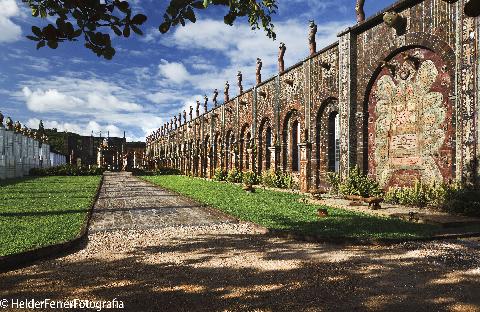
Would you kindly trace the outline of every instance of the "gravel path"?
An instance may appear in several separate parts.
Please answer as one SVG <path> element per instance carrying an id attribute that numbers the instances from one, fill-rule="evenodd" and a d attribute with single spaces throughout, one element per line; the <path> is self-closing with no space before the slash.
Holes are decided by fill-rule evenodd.
<path id="1" fill-rule="evenodd" d="M 480 311 L 480 240 L 476 238 L 428 243 L 413 242 L 387 246 L 355 246 L 303 243 L 285 239 L 267 237 L 249 224 L 231 222 L 216 216 L 204 224 L 164 224 L 155 228 L 145 228 L 97 230 L 89 234 L 89 243 L 84 249 L 64 257 L 45 261 L 29 267 L 0 275 L 0 298 L 79 299 L 109 300 L 116 298 L 124 302 L 126 311 Z M 209 220 L 209 212 L 203 211 L 205 218 Z"/>

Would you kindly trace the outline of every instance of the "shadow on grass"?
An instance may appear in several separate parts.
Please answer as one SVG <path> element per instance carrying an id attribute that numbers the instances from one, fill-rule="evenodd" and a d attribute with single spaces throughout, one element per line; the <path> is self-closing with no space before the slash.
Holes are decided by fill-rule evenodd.
<path id="1" fill-rule="evenodd" d="M 72 261 L 65 259 L 51 260 L 33 267 L 0 275 L 0 292 L 3 298 L 54 299 L 93 298 L 107 300 L 115 298 L 125 301 L 125 311 L 367 311 L 448 311 L 464 307 L 465 311 L 475 311 L 480 305 L 478 275 L 470 274 L 479 264 L 480 250 L 457 240 L 449 251 L 439 248 L 437 253 L 418 256 L 426 246 L 416 243 L 379 248 L 345 246 L 301 244 L 286 240 L 273 240 L 257 235 L 211 235 L 206 234 L 193 237 L 180 237 L 155 243 L 151 242 L 122 253 L 111 250 L 111 256 L 89 258 L 85 257 Z M 458 261 L 464 255 L 472 256 Z"/>

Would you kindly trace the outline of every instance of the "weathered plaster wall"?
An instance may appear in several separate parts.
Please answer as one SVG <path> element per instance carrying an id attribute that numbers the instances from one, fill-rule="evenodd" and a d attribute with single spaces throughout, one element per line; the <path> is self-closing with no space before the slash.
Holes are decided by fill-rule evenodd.
<path id="1" fill-rule="evenodd" d="M 466 181 L 474 181 L 478 167 L 475 162 L 480 147 L 478 138 L 480 134 L 478 116 L 480 111 L 478 82 L 480 78 L 479 54 L 479 19 L 463 16 L 464 0 L 451 4 L 441 0 L 402 0 L 386 10 L 398 12 L 404 22 L 398 27 L 390 27 L 383 22 L 384 11 L 340 34 L 339 41 L 281 73 L 176 129 L 170 126 L 148 138 L 152 166 L 176 166 L 186 173 L 211 177 L 215 167 L 264 170 L 266 166 L 292 172 L 299 177 L 302 190 L 310 189 L 326 184 L 326 172 L 332 171 L 332 118 L 338 114 L 340 119 L 340 174 L 344 177 L 355 164 L 385 185 L 407 184 L 415 179 L 447 181 L 454 178 Z M 295 133 L 292 127 L 298 122 L 300 126 L 299 141 L 291 136 Z M 291 167 L 296 151 L 301 169 Z M 267 139 L 267 134 L 271 129 L 271 143 Z"/>

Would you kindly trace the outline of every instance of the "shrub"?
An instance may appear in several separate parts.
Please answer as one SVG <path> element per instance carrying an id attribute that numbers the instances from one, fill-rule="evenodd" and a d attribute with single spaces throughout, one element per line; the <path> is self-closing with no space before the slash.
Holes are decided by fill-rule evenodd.
<path id="1" fill-rule="evenodd" d="M 70 164 L 66 164 L 64 165 L 47 168 L 34 168 L 30 169 L 29 174 L 32 176 L 83 176 L 102 175 L 105 169 L 94 166 L 90 167 L 86 166 L 74 166 Z"/>
<path id="2" fill-rule="evenodd" d="M 443 183 L 439 184 L 433 183 L 429 185 L 418 181 L 411 187 L 393 187 L 388 190 L 385 197 L 385 201 L 390 203 L 422 207 L 428 206 L 437 207 L 442 207 L 459 189 L 458 185 L 453 184 L 449 185 Z"/>
<path id="3" fill-rule="evenodd" d="M 216 168 L 218 169 L 215 169 L 213 180 L 218 181 L 226 181 L 227 179 L 227 172 L 221 168 Z"/>
<path id="4" fill-rule="evenodd" d="M 151 176 L 170 175 L 179 175 L 183 173 L 180 170 L 171 168 L 162 168 L 155 170 L 146 170 L 137 168 L 135 169 L 129 170 L 133 175 L 144 176 Z"/>
<path id="5" fill-rule="evenodd" d="M 339 190 L 341 194 L 346 195 L 355 195 L 359 196 L 366 197 L 382 196 L 383 193 L 379 186 L 378 182 L 369 178 L 365 175 L 361 173 L 357 166 L 351 170 L 347 178 L 343 182 L 339 184 Z"/>
<path id="6" fill-rule="evenodd" d="M 340 181 L 340 177 L 338 173 L 333 172 L 329 172 L 328 174 L 327 172 L 327 181 L 330 186 L 330 193 L 334 194 L 338 194 L 339 192 Z"/>
<path id="7" fill-rule="evenodd" d="M 288 173 L 283 173 L 277 170 L 278 171 L 271 169 L 262 173 L 261 181 L 263 185 L 268 186 L 266 187 L 283 188 L 294 188 L 296 185 L 292 175 Z"/>
<path id="8" fill-rule="evenodd" d="M 242 176 L 243 182 L 246 185 L 255 185 L 259 183 L 259 181 L 258 177 L 256 173 L 252 171 L 245 171 L 247 172 L 243 172 Z"/>
<path id="9" fill-rule="evenodd" d="M 231 183 L 241 183 L 242 181 L 242 172 L 241 172 L 235 168 L 234 168 L 230 170 L 229 169 L 227 177 L 227 181 Z"/>

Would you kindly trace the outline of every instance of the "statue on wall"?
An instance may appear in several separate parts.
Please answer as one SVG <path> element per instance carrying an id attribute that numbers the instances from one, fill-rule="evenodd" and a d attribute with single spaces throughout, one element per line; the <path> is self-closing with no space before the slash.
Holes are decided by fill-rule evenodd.
<path id="1" fill-rule="evenodd" d="M 161 127 L 160 131 L 162 136 L 164 135 L 164 126 L 161 126 Z"/>
<path id="2" fill-rule="evenodd" d="M 214 107 L 217 107 L 218 103 L 217 104 L 218 91 L 219 90 L 215 89 L 213 94 L 214 94 L 212 101 L 213 101 Z"/>
<path id="3" fill-rule="evenodd" d="M 282 42 L 281 41 L 279 48 L 278 63 L 278 67 L 279 73 L 285 72 L 283 71 L 285 70 L 284 63 L 284 57 L 286 50 L 286 45 Z"/>
<path id="4" fill-rule="evenodd" d="M 204 95 L 204 113 L 206 114 L 208 111 L 208 99 L 207 95 Z"/>
<path id="5" fill-rule="evenodd" d="M 317 26 L 313 20 L 311 20 L 310 22 L 309 43 L 310 51 L 310 55 L 312 55 L 316 53 L 316 40 Z"/>
<path id="6" fill-rule="evenodd" d="M 242 83 L 243 77 L 241 71 L 238 71 L 237 76 L 238 85 L 239 91 L 239 95 L 242 94 L 243 94 L 243 88 Z"/>
<path id="7" fill-rule="evenodd" d="M 178 116 L 179 126 L 183 125 L 182 124 L 182 116 L 180 112 Z"/>
<path id="8" fill-rule="evenodd" d="M 4 120 L 4 116 L 0 111 L 0 128 L 4 128 L 4 123 L 3 125 Z"/>
<path id="9" fill-rule="evenodd" d="M 176 114 L 173 119 L 174 119 L 174 127 L 176 130 L 177 126 L 177 119 Z"/>
<path id="10" fill-rule="evenodd" d="M 364 21 L 365 19 L 365 15 L 364 8 L 365 0 L 357 0 L 356 3 L 355 9 L 356 11 L 357 22 L 359 23 Z"/>
<path id="11" fill-rule="evenodd" d="M 44 125 L 42 120 L 40 120 L 38 129 L 39 131 L 39 132 L 43 133 L 44 131 Z"/>
<path id="12" fill-rule="evenodd" d="M 200 103 L 197 99 L 196 104 L 196 117 L 199 117 L 200 113 Z"/>
<path id="13" fill-rule="evenodd" d="M 185 109 L 183 112 L 184 125 L 185 124 L 187 123 L 187 113 Z"/>
<path id="14" fill-rule="evenodd" d="M 190 106 L 189 116 L 189 120 L 192 121 L 193 119 L 193 106 Z"/>
<path id="15" fill-rule="evenodd" d="M 20 133 L 21 131 L 21 125 L 19 121 L 16 121 L 14 127 L 15 132 Z"/>
<path id="16" fill-rule="evenodd" d="M 256 63 L 256 82 L 258 86 L 261 82 L 261 71 L 263 64 L 261 59 L 259 58 L 257 58 Z"/>
<path id="17" fill-rule="evenodd" d="M 8 130 L 10 131 L 13 130 L 13 122 L 11 118 L 9 117 L 7 117 L 6 122 L 7 131 Z"/>
<path id="18" fill-rule="evenodd" d="M 224 97 L 224 103 L 227 103 L 229 100 L 229 88 L 230 86 L 228 81 L 227 80 L 225 84 Z"/>

